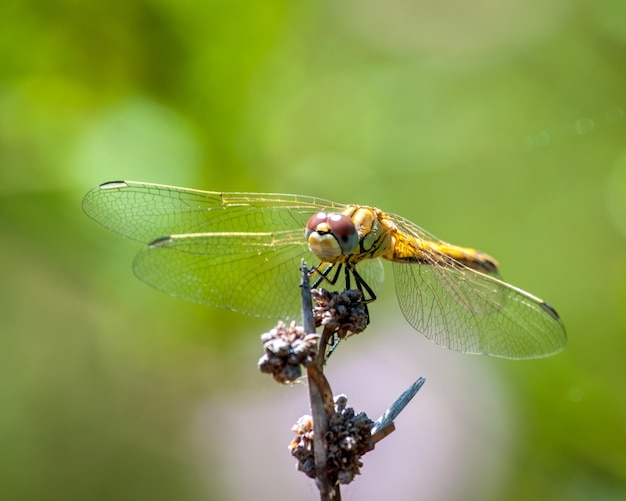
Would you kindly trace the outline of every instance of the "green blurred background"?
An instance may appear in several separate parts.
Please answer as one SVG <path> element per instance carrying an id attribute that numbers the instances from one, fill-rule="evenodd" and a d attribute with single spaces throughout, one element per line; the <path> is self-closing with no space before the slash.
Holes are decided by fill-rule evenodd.
<path id="1" fill-rule="evenodd" d="M 286 449 L 296 417 L 306 412 L 306 387 L 278 388 L 256 372 L 260 334 L 273 323 L 186 303 L 151 290 L 133 277 L 129 266 L 138 246 L 104 230 L 84 216 L 79 205 L 86 190 L 110 179 L 128 179 L 214 190 L 288 192 L 372 205 L 401 214 L 445 240 L 487 251 L 500 261 L 505 279 L 548 300 L 559 311 L 568 329 L 569 345 L 563 354 L 541 361 L 513 362 L 456 354 L 423 341 L 400 320 L 390 278 L 367 332 L 343 345 L 331 361 L 336 390 L 349 392 L 350 404 L 377 416 L 413 379 L 423 374 L 429 380 L 396 432 L 367 457 L 349 499 L 374 499 L 377 487 L 393 499 L 626 500 L 626 6 L 619 0 L 590 1 L 538 0 L 294 2 L 140 0 L 99 2 L 6 0 L 0 3 L 0 396 L 0 491 L 6 500 L 80 500 L 317 499 L 316 488 L 295 469 Z M 402 472 L 392 484 L 383 467 Z"/>

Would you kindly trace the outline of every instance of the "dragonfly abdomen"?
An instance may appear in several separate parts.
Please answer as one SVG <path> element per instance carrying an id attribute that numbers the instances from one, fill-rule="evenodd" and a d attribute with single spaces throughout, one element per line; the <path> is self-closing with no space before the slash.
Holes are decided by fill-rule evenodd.
<path id="1" fill-rule="evenodd" d="M 499 264 L 496 260 L 487 254 L 471 248 L 466 248 L 441 242 L 421 241 L 415 238 L 396 234 L 394 240 L 392 261 L 456 267 L 459 264 L 477 271 L 492 275 L 498 275 Z"/>

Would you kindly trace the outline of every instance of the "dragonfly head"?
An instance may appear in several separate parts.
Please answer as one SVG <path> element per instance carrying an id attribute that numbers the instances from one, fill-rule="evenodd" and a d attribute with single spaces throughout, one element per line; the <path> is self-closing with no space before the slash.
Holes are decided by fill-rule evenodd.
<path id="1" fill-rule="evenodd" d="M 308 221 L 305 234 L 309 248 L 316 256 L 323 261 L 331 263 L 336 261 L 342 256 L 346 256 L 352 254 L 358 245 L 359 236 L 355 227 L 352 221 L 348 216 L 341 214 L 328 214 L 324 212 L 320 212 L 313 215 Z"/>

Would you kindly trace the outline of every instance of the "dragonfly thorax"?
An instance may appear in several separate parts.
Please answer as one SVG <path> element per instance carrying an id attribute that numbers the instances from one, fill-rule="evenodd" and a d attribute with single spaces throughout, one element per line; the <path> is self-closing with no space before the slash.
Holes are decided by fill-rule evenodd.
<path id="1" fill-rule="evenodd" d="M 380 258 L 391 259 L 395 231 L 395 227 L 384 221 L 380 218 L 381 212 L 377 209 L 372 207 L 353 205 L 343 213 L 350 218 L 359 236 L 359 244 L 351 259 L 353 265 L 364 259 L 371 259 Z"/>
<path id="2" fill-rule="evenodd" d="M 305 234 L 309 248 L 319 259 L 325 262 L 332 263 L 343 260 L 342 258 L 348 256 L 354 252 L 359 242 L 359 235 L 351 219 L 347 216 L 343 214 L 329 214 L 324 212 L 320 212 L 313 215 L 308 221 Z"/>

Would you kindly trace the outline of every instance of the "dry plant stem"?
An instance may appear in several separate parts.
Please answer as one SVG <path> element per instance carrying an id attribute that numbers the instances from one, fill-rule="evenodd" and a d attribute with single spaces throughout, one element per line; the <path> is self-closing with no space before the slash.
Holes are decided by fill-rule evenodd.
<path id="1" fill-rule="evenodd" d="M 313 365 L 316 369 L 312 371 L 311 375 L 316 381 L 320 389 L 326 414 L 329 418 L 335 411 L 335 404 L 332 390 L 326 378 L 323 373 L 323 367 L 326 360 L 326 354 L 329 341 L 334 333 L 334 329 L 325 327 L 319 341 L 317 359 Z"/>
<path id="2" fill-rule="evenodd" d="M 324 391 L 318 384 L 320 379 L 326 379 L 317 366 L 313 365 L 307 369 L 310 402 L 313 422 L 313 447 L 317 485 L 320 492 L 320 498 L 322 501 L 331 500 L 340 500 L 339 486 L 331 484 L 328 474 L 327 459 L 327 450 L 324 438 L 328 432 L 328 423 L 329 419 L 324 406 Z"/>
<path id="3" fill-rule="evenodd" d="M 374 445 L 386 437 L 394 431 L 395 431 L 395 427 L 394 423 L 391 423 L 391 424 L 384 428 L 378 431 L 372 435 L 372 441 Z"/>
<path id="4" fill-rule="evenodd" d="M 311 411 L 313 422 L 313 442 L 314 456 L 317 485 L 320 492 L 320 500 L 325 501 L 341 501 L 339 485 L 331 485 L 328 474 L 327 463 L 327 450 L 324 438 L 328 432 L 329 417 L 334 411 L 333 395 L 329 384 L 323 373 L 323 363 L 327 344 L 331 334 L 327 333 L 325 329 L 319 342 L 317 360 L 307 367 L 307 376 L 309 391 Z M 303 260 L 301 269 L 302 273 L 301 285 L 303 325 L 306 333 L 311 334 L 315 332 L 315 324 L 312 311 L 312 303 L 308 271 Z"/>

